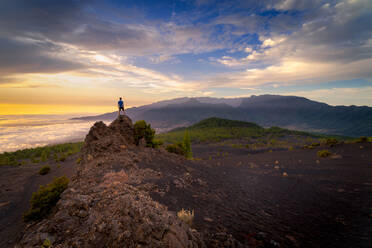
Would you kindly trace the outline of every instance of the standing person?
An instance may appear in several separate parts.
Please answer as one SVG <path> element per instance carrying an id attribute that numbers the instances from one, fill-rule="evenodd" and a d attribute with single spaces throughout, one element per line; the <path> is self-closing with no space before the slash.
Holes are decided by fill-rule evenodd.
<path id="1" fill-rule="evenodd" d="M 124 108 L 124 101 L 123 103 L 121 96 L 118 102 L 119 114 L 120 117 L 120 111 L 122 110 L 125 115 Z"/>

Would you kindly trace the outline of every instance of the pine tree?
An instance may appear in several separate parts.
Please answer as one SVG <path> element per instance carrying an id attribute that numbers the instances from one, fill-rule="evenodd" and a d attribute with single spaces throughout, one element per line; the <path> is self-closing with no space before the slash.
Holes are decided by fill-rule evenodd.
<path id="1" fill-rule="evenodd" d="M 192 154 L 190 138 L 188 132 L 188 130 L 185 130 L 183 141 L 183 146 L 185 153 L 186 158 L 192 158 L 193 155 Z"/>

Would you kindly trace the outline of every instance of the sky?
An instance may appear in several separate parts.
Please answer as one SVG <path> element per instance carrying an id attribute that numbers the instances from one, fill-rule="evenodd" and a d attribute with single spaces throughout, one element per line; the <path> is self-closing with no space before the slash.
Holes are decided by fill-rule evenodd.
<path id="1" fill-rule="evenodd" d="M 157 101 L 181 97 L 246 97 L 263 94 L 297 95 L 334 105 L 372 105 L 372 0 L 320 1 L 297 0 L 225 1 L 204 0 L 186 1 L 148 1 L 32 0 L 1 0 L 0 5 L 0 115 L 35 114 L 98 113 L 116 110 L 117 97 L 122 96 L 127 107 L 144 105 Z"/>

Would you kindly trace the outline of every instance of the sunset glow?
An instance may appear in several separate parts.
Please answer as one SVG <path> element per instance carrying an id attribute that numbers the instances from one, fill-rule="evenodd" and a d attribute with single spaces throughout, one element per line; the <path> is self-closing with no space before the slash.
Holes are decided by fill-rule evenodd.
<path id="1" fill-rule="evenodd" d="M 372 86 L 370 65 L 372 61 L 372 16 L 372 2 L 367 0 L 345 1 L 244 1 L 158 1 L 150 3 L 110 1 L 103 2 L 89 1 L 35 1 L 31 4 L 15 1 L 1 2 L 0 15 L 0 114 L 91 113 L 100 113 L 113 110 L 118 96 L 124 97 L 126 106 L 139 106 L 161 100 L 187 96 L 235 97 L 265 94 L 298 95 L 335 105 L 348 105 L 355 104 L 372 106 L 372 97 L 364 97 Z M 346 92 L 352 90 L 357 97 L 351 98 Z M 324 91 L 336 91 L 342 94 L 323 94 Z M 45 14 L 45 16 L 34 15 L 32 11 Z"/>

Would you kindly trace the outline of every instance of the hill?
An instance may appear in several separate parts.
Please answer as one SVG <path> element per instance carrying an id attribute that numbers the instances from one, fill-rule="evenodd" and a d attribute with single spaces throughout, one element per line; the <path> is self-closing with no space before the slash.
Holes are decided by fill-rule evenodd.
<path id="1" fill-rule="evenodd" d="M 153 104 L 127 109 L 127 115 L 135 121 L 140 120 L 144 120 L 150 123 L 159 132 L 164 132 L 179 127 L 188 126 L 210 117 L 216 117 L 244 121 L 253 122 L 265 127 L 273 126 L 311 132 L 315 132 L 349 136 L 372 136 L 372 108 L 365 106 L 331 106 L 327 104 L 310 100 L 302 97 L 292 96 L 265 95 L 242 98 L 231 99 L 217 98 L 181 98 L 165 101 L 158 102 Z M 102 120 L 111 121 L 116 118 L 118 112 L 114 112 L 96 116 L 92 116 L 76 118 L 82 120 Z"/>
<path id="2" fill-rule="evenodd" d="M 290 138 L 302 139 L 303 140 L 307 139 L 311 141 L 318 141 L 319 138 L 329 138 L 330 136 L 325 135 L 313 134 L 305 132 L 285 129 L 277 127 L 264 128 L 254 123 L 234 120 L 224 119 L 215 117 L 211 117 L 197 123 L 188 127 L 177 128 L 165 133 L 158 134 L 156 137 L 166 143 L 173 143 L 182 141 L 185 131 L 188 130 L 192 142 L 218 142 L 230 139 L 244 140 L 247 142 L 256 144 L 263 141 L 272 143 L 282 138 L 287 140 Z M 295 144 L 299 144 L 299 140 L 296 140 Z"/>

